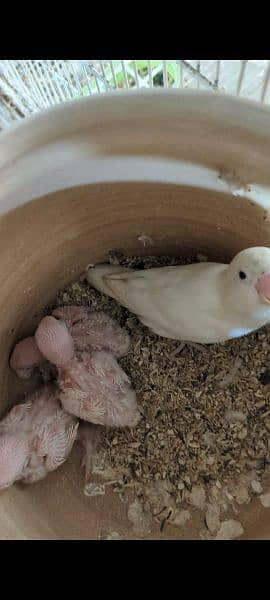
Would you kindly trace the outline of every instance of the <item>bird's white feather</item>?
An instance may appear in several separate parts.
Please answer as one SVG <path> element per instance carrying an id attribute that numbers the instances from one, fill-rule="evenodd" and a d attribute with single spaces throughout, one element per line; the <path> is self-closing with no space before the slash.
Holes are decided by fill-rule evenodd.
<path id="1" fill-rule="evenodd" d="M 230 265 L 206 262 L 182 266 L 163 267 L 148 269 L 142 272 L 110 265 L 98 265 L 87 270 L 87 281 L 100 291 L 114 298 L 121 304 L 137 315 L 141 322 L 158 335 L 169 338 L 201 343 L 214 343 L 250 333 L 270 321 L 270 304 L 265 303 L 256 290 L 256 283 L 259 277 L 266 272 L 270 272 L 270 248 L 259 247 L 244 250 L 235 257 Z M 245 273 L 244 282 L 239 275 L 240 271 Z"/>

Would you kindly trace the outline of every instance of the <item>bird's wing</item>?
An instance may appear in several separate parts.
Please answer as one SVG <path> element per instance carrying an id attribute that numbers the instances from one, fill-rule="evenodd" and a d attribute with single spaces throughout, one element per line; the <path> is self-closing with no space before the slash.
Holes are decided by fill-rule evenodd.
<path id="1" fill-rule="evenodd" d="M 64 462 L 72 448 L 74 442 L 76 438 L 79 422 L 73 423 L 69 426 L 67 430 L 59 430 L 54 421 L 51 426 L 44 427 L 41 433 L 38 437 L 37 450 L 38 455 L 45 458 L 45 464 L 48 471 L 54 470 Z"/>
<path id="2" fill-rule="evenodd" d="M 135 293 L 137 292 L 142 292 L 145 290 L 163 289 L 166 285 L 175 286 L 180 284 L 193 274 L 195 272 L 191 270 L 191 266 L 195 267 L 201 267 L 201 265 L 185 265 L 187 266 L 173 267 L 164 267 L 149 269 L 144 270 L 146 271 L 136 271 L 128 270 L 117 273 L 108 274 L 104 274 L 102 278 L 106 286 L 114 292 L 118 290 L 122 291 L 126 289 Z"/>
<path id="3" fill-rule="evenodd" d="M 112 293 L 113 297 L 121 303 L 124 304 L 128 303 L 128 307 L 130 308 L 129 304 L 132 299 L 132 296 L 138 292 L 140 293 L 147 289 L 149 285 L 149 278 L 140 272 L 129 272 L 122 273 L 109 275 L 104 277 L 104 282 L 108 290 Z"/>
<path id="4" fill-rule="evenodd" d="M 127 270 L 120 271 L 117 273 L 109 273 L 103 276 L 104 279 L 111 279 L 115 280 L 122 279 L 138 279 L 145 278 L 145 274 L 149 271 L 148 270 L 144 271 L 137 271 L 126 269 Z"/>
<path id="5" fill-rule="evenodd" d="M 27 417 L 33 405 L 34 404 L 30 401 L 14 406 L 9 412 L 2 420 L 0 424 L 0 434 L 11 432 L 19 426 Z"/>

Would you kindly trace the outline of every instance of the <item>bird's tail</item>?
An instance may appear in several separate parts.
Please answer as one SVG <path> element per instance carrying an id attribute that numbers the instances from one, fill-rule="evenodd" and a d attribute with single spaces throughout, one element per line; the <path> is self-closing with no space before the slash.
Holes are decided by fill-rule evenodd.
<path id="1" fill-rule="evenodd" d="M 127 276 L 133 271 L 132 269 L 111 265 L 106 264 L 102 264 L 94 267 L 90 267 L 87 272 L 87 279 L 89 283 L 99 291 L 117 300 L 122 304 L 124 299 L 120 291 L 119 280 L 123 280 Z"/>

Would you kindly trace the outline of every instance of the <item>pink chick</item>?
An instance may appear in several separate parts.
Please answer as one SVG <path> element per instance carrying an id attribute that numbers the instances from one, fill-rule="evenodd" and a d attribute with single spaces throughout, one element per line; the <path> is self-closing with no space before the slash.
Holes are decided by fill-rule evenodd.
<path id="1" fill-rule="evenodd" d="M 63 410 L 59 401 L 59 394 L 54 386 L 45 386 L 28 396 L 27 402 L 14 406 L 0 422 L 0 489 L 7 488 L 17 481 L 30 484 L 44 478 L 48 472 L 55 470 L 68 458 L 76 438 L 79 424 L 78 420 Z"/>
<path id="2" fill-rule="evenodd" d="M 86 421 L 96 424 L 120 427 L 128 426 L 133 427 L 138 423 L 140 416 L 137 406 L 135 391 L 131 387 L 130 381 L 111 353 L 107 351 L 87 351 L 75 353 L 73 340 L 65 324 L 49 315 L 42 320 L 36 331 L 35 338 L 39 349 L 46 358 L 58 368 L 58 383 L 60 390 L 60 397 L 63 407 L 70 413 Z"/>
<path id="3" fill-rule="evenodd" d="M 55 309 L 52 313 L 54 317 L 64 321 L 74 341 L 75 351 L 80 350 L 87 350 L 90 348 L 93 350 L 108 350 L 117 358 L 124 356 L 128 351 L 130 343 L 128 333 L 125 331 L 106 314 L 103 312 L 92 312 L 87 307 L 71 306 L 66 306 Z"/>
<path id="4" fill-rule="evenodd" d="M 21 341 L 16 344 L 11 356 L 10 361 L 10 366 L 16 373 L 20 378 L 27 379 L 32 375 L 33 369 L 41 364 L 46 360 L 39 350 L 36 344 L 34 337 L 27 337 Z"/>
<path id="5" fill-rule="evenodd" d="M 110 351 L 117 359 L 123 356 L 128 352 L 129 346 L 129 337 L 127 333 L 107 315 L 102 312 L 92 313 L 87 307 L 69 306 L 57 308 L 52 312 L 53 316 L 64 321 L 73 338 L 75 351 L 92 349 L 99 350 L 104 349 Z M 10 359 L 10 366 L 20 378 L 29 378 L 32 374 L 35 367 L 40 365 L 46 360 L 38 348 L 34 336 L 25 339 L 16 344 Z"/>

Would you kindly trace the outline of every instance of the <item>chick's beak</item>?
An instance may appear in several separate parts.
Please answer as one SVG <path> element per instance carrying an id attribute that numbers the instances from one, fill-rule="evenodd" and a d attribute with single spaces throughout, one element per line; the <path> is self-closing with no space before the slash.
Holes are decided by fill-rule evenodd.
<path id="1" fill-rule="evenodd" d="M 266 272 L 258 278 L 257 282 L 255 287 L 263 302 L 270 303 L 270 271 Z"/>

